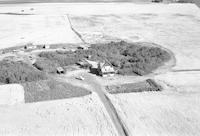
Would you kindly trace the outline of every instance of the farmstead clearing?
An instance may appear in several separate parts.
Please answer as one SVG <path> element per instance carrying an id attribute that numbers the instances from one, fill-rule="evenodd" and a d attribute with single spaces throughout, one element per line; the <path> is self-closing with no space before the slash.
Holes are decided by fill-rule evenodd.
<path id="1" fill-rule="evenodd" d="M 0 135 L 72 135 L 127 136 L 136 135 L 141 136 L 145 135 L 158 136 L 170 135 L 177 136 L 183 135 L 200 136 L 200 100 L 199 83 L 200 55 L 199 40 L 200 30 L 200 9 L 194 4 L 160 3 L 156 4 L 110 3 L 81 3 L 77 4 L 71 3 L 36 4 L 22 4 L 0 5 L 0 72 L 0 114 Z"/>

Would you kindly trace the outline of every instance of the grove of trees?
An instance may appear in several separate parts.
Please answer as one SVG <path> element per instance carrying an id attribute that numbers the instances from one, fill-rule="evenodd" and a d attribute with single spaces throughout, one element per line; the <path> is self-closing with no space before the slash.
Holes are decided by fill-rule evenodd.
<path id="1" fill-rule="evenodd" d="M 65 66 L 75 64 L 82 59 L 85 58 L 96 61 L 103 61 L 105 60 L 110 62 L 115 69 L 117 69 L 119 74 L 128 75 L 133 74 L 144 75 L 149 73 L 160 66 L 171 58 L 169 53 L 166 51 L 158 47 L 149 46 L 145 46 L 144 47 L 142 43 L 128 43 L 124 41 L 119 41 L 121 42 L 112 42 L 104 44 L 92 44 L 90 48 L 86 50 L 79 49 L 74 52 L 68 51 L 45 52 L 40 53 L 39 56 L 40 57 L 36 63 L 36 64 L 41 63 L 40 66 L 43 62 L 47 62 L 43 68 L 38 68 L 44 71 L 50 71 L 44 69 L 56 69 L 51 67 L 61 66 Z M 90 58 L 87 57 L 90 56 Z"/>

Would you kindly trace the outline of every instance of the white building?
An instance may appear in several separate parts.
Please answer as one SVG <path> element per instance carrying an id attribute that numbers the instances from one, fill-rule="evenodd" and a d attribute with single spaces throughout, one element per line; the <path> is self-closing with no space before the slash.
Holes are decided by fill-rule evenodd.
<path id="1" fill-rule="evenodd" d="M 114 76 L 114 75 L 116 72 L 112 65 L 107 62 L 103 62 L 105 63 L 98 63 L 98 71 L 99 75 L 104 77 L 109 76 Z"/>

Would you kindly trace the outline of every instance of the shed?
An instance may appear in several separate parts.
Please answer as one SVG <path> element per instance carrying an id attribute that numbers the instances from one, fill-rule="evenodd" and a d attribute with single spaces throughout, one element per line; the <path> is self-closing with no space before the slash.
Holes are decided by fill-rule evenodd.
<path id="1" fill-rule="evenodd" d="M 51 48 L 50 47 L 49 45 L 44 44 L 42 47 L 42 48 L 47 49 Z"/>
<path id="2" fill-rule="evenodd" d="M 81 45 L 76 48 L 78 49 L 87 50 L 89 48 L 85 45 Z"/>
<path id="3" fill-rule="evenodd" d="M 26 45 L 24 46 L 24 50 L 30 50 L 38 48 L 37 47 L 37 46 L 30 44 L 32 45 Z"/>
<path id="4" fill-rule="evenodd" d="M 1 49 L 0 54 L 4 54 L 6 53 L 2 50 Z"/>
<path id="5" fill-rule="evenodd" d="M 57 67 L 57 69 L 56 69 L 58 74 L 64 74 L 65 72 L 63 68 L 61 67 Z"/>
<path id="6" fill-rule="evenodd" d="M 98 67 L 98 62 L 85 59 L 85 61 L 91 65 L 91 67 L 97 69 Z"/>
<path id="7" fill-rule="evenodd" d="M 78 62 L 77 61 L 77 65 L 78 65 L 83 68 L 87 68 L 85 69 L 90 68 L 93 66 L 84 59 L 82 60 Z"/>

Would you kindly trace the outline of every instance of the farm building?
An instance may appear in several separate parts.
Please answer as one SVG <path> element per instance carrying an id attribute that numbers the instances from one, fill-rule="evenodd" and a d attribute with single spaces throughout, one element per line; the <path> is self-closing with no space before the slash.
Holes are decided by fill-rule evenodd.
<path id="1" fill-rule="evenodd" d="M 81 49 L 86 50 L 88 49 L 88 46 L 86 45 L 79 45 L 77 48 L 77 49 Z"/>
<path id="2" fill-rule="evenodd" d="M 24 48 L 24 50 L 28 50 L 35 49 L 38 47 L 34 45 L 25 45 Z"/>
<path id="3" fill-rule="evenodd" d="M 5 54 L 5 51 L 1 50 L 0 53 L 1 54 Z"/>
<path id="4" fill-rule="evenodd" d="M 49 49 L 50 47 L 50 46 L 45 44 L 41 47 L 44 49 Z"/>
<path id="5" fill-rule="evenodd" d="M 98 62 L 85 59 L 85 60 L 90 66 L 89 65 L 90 73 L 92 73 L 98 75 L 99 74 L 98 69 Z"/>
<path id="6" fill-rule="evenodd" d="M 86 69 L 91 67 L 93 66 L 84 59 L 82 60 L 78 62 L 77 61 L 77 65 L 78 65 L 82 68 L 86 68 Z"/>
<path id="7" fill-rule="evenodd" d="M 105 77 L 108 76 L 114 76 L 114 75 L 116 72 L 110 63 L 106 62 L 102 63 L 98 63 L 98 75 Z"/>
<path id="8" fill-rule="evenodd" d="M 57 67 L 57 73 L 60 74 L 64 74 L 65 72 L 63 68 L 61 67 Z"/>
<path id="9" fill-rule="evenodd" d="M 90 67 L 90 72 L 94 74 L 99 75 L 104 77 L 109 76 L 113 76 L 116 72 L 112 65 L 107 61 L 106 63 L 106 61 L 102 63 L 102 62 L 91 61 L 86 59 L 84 60 L 90 65 L 89 69 Z"/>
<path id="10" fill-rule="evenodd" d="M 86 62 L 90 64 L 92 68 L 98 69 L 98 62 L 85 59 Z"/>

